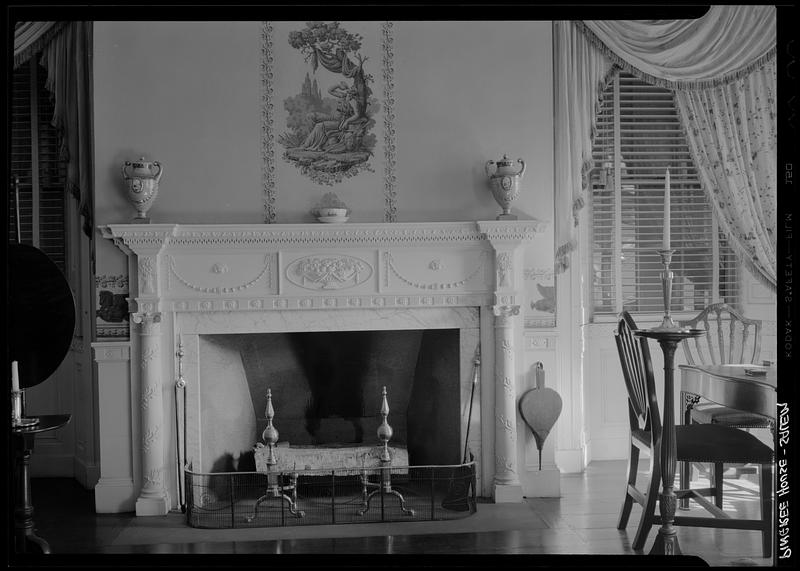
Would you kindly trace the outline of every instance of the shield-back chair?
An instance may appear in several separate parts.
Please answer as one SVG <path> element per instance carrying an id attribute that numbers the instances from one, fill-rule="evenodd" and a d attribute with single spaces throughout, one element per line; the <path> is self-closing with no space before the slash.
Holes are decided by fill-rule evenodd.
<path id="1" fill-rule="evenodd" d="M 636 324 L 628 312 L 621 312 L 617 329 L 614 333 L 628 396 L 628 406 L 630 425 L 630 450 L 624 499 L 618 522 L 618 529 L 626 528 L 634 501 L 643 507 L 633 544 L 633 550 L 642 550 L 652 525 L 661 524 L 661 516 L 654 514 L 660 482 L 660 448 L 662 441 L 662 424 L 656 395 L 654 377 L 647 338 L 635 336 Z M 715 517 L 693 517 L 675 516 L 673 524 L 680 526 L 692 526 L 759 530 L 762 534 L 762 550 L 764 558 L 772 555 L 773 469 L 773 450 L 753 435 L 741 430 L 717 424 L 676 425 L 677 460 L 682 463 L 695 462 L 728 463 L 754 463 L 760 466 L 760 519 L 735 518 L 707 500 L 706 496 L 721 496 L 721 490 L 715 487 L 700 489 L 682 489 L 675 492 L 678 499 L 692 499 Z M 636 487 L 640 449 L 648 450 L 650 458 L 646 484 L 642 488 Z"/>

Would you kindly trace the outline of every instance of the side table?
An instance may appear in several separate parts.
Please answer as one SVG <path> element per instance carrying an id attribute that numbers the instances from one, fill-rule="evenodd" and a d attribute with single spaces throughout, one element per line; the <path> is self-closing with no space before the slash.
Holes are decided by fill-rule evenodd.
<path id="1" fill-rule="evenodd" d="M 683 339 L 700 336 L 705 331 L 694 329 L 664 329 L 657 328 L 646 330 L 635 330 L 633 335 L 654 339 L 661 345 L 664 361 L 664 396 L 662 442 L 660 448 L 661 475 L 662 489 L 659 498 L 659 507 L 662 523 L 650 554 L 675 555 L 681 554 L 676 531 L 673 525 L 677 503 L 677 497 L 674 491 L 677 449 L 676 444 L 674 408 L 674 357 L 677 346 Z"/>
<path id="2" fill-rule="evenodd" d="M 58 429 L 66 425 L 72 419 L 70 414 L 64 415 L 46 415 L 38 416 L 39 422 L 33 426 L 23 427 L 12 427 L 11 431 L 15 462 L 14 479 L 14 492 L 15 496 L 14 507 L 14 540 L 16 553 L 33 553 L 50 554 L 50 547 L 46 540 L 38 536 L 34 532 L 33 515 L 34 511 L 31 499 L 30 476 L 29 468 L 31 455 L 34 448 L 36 434 L 42 433 Z"/>

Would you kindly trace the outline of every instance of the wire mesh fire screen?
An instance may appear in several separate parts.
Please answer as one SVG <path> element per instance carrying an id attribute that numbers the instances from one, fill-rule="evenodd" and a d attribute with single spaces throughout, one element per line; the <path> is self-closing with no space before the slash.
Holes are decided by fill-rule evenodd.
<path id="1" fill-rule="evenodd" d="M 466 517 L 476 512 L 476 484 L 475 465 L 474 461 L 460 465 L 394 466 L 355 469 L 305 470 L 294 472 L 256 472 L 196 473 L 189 468 L 185 469 L 187 525 L 199 528 L 242 528 L 412 521 L 448 520 Z"/>

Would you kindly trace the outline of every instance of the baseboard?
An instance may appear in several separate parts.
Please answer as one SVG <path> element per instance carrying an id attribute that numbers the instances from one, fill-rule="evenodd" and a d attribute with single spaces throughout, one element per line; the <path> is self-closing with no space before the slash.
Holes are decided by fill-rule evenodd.
<path id="1" fill-rule="evenodd" d="M 619 460 L 624 460 L 628 458 L 630 443 L 629 437 L 627 436 L 619 438 L 612 438 L 594 439 L 587 442 L 587 463 L 594 461 Z"/>
<path id="2" fill-rule="evenodd" d="M 82 459 L 75 457 L 73 469 L 75 479 L 87 490 L 93 489 L 96 485 L 100 477 L 100 470 L 98 465 L 94 464 L 88 464 Z"/>
<path id="3" fill-rule="evenodd" d="M 561 496 L 560 480 L 561 476 L 560 472 L 555 466 L 545 467 L 540 471 L 537 466 L 526 466 L 526 470 L 522 473 L 521 477 L 523 490 L 525 497 L 543 497 L 556 498 Z"/>
<path id="4" fill-rule="evenodd" d="M 578 449 L 564 449 L 555 451 L 555 463 L 561 473 L 582 473 L 585 468 L 584 457 L 585 451 L 582 447 Z"/>
<path id="5" fill-rule="evenodd" d="M 95 509 L 96 513 L 119 513 L 135 511 L 135 507 L 137 495 L 133 480 L 129 478 L 101 478 L 94 487 L 95 497 Z"/>

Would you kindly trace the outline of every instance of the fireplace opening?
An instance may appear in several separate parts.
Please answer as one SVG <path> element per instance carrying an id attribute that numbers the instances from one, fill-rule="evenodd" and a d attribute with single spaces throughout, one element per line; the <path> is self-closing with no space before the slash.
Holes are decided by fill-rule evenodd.
<path id="1" fill-rule="evenodd" d="M 378 445 L 377 429 L 382 420 L 380 413 L 382 387 L 386 386 L 389 409 L 388 422 L 394 431 L 389 445 L 406 447 L 410 466 L 457 464 L 461 462 L 461 411 L 459 329 L 425 329 L 420 330 L 295 332 L 287 333 L 213 334 L 200 335 L 200 403 L 202 463 L 196 467 L 204 472 L 248 472 L 256 470 L 253 448 L 265 427 L 266 392 L 270 389 L 275 413 L 273 424 L 279 433 L 278 446 L 305 446 Z"/>

